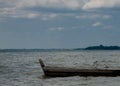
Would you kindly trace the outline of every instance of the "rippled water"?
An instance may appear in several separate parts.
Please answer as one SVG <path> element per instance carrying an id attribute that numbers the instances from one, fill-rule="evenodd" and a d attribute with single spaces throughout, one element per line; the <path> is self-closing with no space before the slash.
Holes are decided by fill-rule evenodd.
<path id="1" fill-rule="evenodd" d="M 77 76 L 71 77 L 57 78 L 43 79 L 42 74 L 43 76 L 43 73 L 38 61 L 39 58 L 42 58 L 46 65 L 52 66 L 71 67 L 76 67 L 81 68 L 79 67 L 90 68 L 120 68 L 120 51 L 66 51 L 62 52 L 8 52 L 0 53 L 0 86 L 114 86 L 119 86 L 120 84 L 120 77 L 81 77 Z"/>

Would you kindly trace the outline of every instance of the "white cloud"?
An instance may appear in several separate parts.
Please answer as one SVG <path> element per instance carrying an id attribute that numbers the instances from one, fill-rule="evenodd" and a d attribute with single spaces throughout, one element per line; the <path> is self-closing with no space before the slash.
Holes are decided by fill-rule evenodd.
<path id="1" fill-rule="evenodd" d="M 43 20 L 49 20 L 54 18 L 58 16 L 59 16 L 59 14 L 53 13 L 45 13 L 28 10 L 25 10 L 13 8 L 2 8 L 4 9 L 0 9 L 0 18 L 9 18 L 7 17 L 14 18 L 26 18 L 30 19 L 39 18 Z"/>
<path id="2" fill-rule="evenodd" d="M 53 27 L 48 29 L 51 31 L 61 31 L 65 29 L 64 27 Z"/>
<path id="3" fill-rule="evenodd" d="M 37 7 L 41 6 L 39 7 L 54 8 L 61 8 L 59 9 L 64 8 L 74 10 L 78 9 L 82 9 L 84 10 L 89 9 L 100 8 L 104 8 L 102 7 L 106 8 L 107 6 L 107 8 L 111 7 L 109 8 L 113 7 L 120 6 L 120 0 L 21 0 L 19 1 L 17 0 L 18 3 L 16 3 L 16 7 L 18 8 L 25 7 L 36 7 L 37 5 Z"/>
<path id="4" fill-rule="evenodd" d="M 104 14 L 103 19 L 107 19 L 111 18 L 111 15 L 105 15 Z"/>
<path id="5" fill-rule="evenodd" d="M 49 14 L 43 14 L 41 17 L 41 19 L 45 21 L 48 20 L 53 19 L 58 16 L 60 15 L 58 14 L 53 13 Z"/>
<path id="6" fill-rule="evenodd" d="M 35 18 L 39 16 L 40 16 L 40 14 L 36 12 L 28 11 L 23 10 L 19 9 L 16 10 L 15 8 L 2 8 L 4 9 L 0 9 L 0 17 L 5 18 L 11 17 L 12 18 L 29 18 L 30 19 Z"/>
<path id="7" fill-rule="evenodd" d="M 19 14 L 15 15 L 17 14 L 11 16 L 11 17 L 16 18 L 24 18 L 33 19 L 39 17 L 37 16 L 41 16 L 39 14 L 35 13 L 25 13 L 24 15 L 24 13 L 20 15 Z"/>
<path id="8" fill-rule="evenodd" d="M 7 17 L 5 16 L 9 17 L 20 18 L 18 17 L 22 18 L 20 17 L 33 18 L 40 17 L 41 15 L 41 13 L 35 12 L 33 10 L 29 10 L 32 8 L 37 7 L 39 8 L 40 7 L 50 9 L 50 8 L 59 9 L 57 10 L 62 9 L 76 10 L 80 11 L 78 10 L 87 10 L 97 8 L 101 8 L 105 7 L 104 8 L 120 6 L 120 0 L 0 0 L 0 17 Z M 46 15 L 41 17 L 43 20 L 47 20 L 51 18 L 55 18 L 56 17 L 55 13 L 53 16 L 53 14 L 49 14 L 48 16 L 48 13 L 46 17 Z M 84 18 L 88 16 L 78 16 L 75 18 L 82 18 L 80 17 Z M 108 16 L 104 16 L 105 19 L 109 18 Z M 97 17 L 97 15 L 93 15 L 95 16 L 90 16 L 93 17 Z M 27 8 L 29 9 L 26 9 Z"/>
<path id="9" fill-rule="evenodd" d="M 83 7 L 84 10 L 92 9 L 99 8 L 109 8 L 113 7 L 120 6 L 120 0 L 89 0 Z"/>
<path id="10" fill-rule="evenodd" d="M 85 15 L 80 15 L 74 16 L 78 19 L 86 18 L 85 19 L 87 18 L 92 19 L 99 18 L 101 16 L 98 14 L 83 14 Z"/>
<path id="11" fill-rule="evenodd" d="M 21 0 L 17 5 L 17 7 L 21 7 L 19 8 L 24 7 L 37 7 L 35 6 L 47 7 L 50 8 L 48 7 L 57 8 L 61 8 L 74 9 L 80 8 L 83 4 L 84 1 L 82 0 Z"/>
<path id="12" fill-rule="evenodd" d="M 103 19 L 110 19 L 111 17 L 111 15 L 98 14 L 91 14 L 87 13 L 89 14 L 76 15 L 75 18 L 78 19 L 94 19 L 98 18 Z"/>
<path id="13" fill-rule="evenodd" d="M 91 25 L 94 27 L 97 27 L 103 25 L 99 22 L 97 22 Z"/>

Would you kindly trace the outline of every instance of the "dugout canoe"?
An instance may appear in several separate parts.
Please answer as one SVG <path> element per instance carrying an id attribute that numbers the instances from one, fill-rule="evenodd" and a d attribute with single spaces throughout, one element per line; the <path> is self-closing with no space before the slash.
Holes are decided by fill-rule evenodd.
<path id="1" fill-rule="evenodd" d="M 81 68 L 83 69 L 79 68 L 80 69 L 76 68 L 72 68 L 58 67 L 51 67 L 45 66 L 44 62 L 40 59 L 39 58 L 39 62 L 45 75 L 45 76 L 54 77 L 60 77 L 75 76 L 120 76 L 120 70 L 118 69 L 85 69 Z"/>

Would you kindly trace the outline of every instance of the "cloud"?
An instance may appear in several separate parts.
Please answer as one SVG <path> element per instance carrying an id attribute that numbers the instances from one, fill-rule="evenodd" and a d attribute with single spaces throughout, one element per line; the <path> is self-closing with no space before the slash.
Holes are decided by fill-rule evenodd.
<path id="1" fill-rule="evenodd" d="M 103 19 L 110 19 L 111 17 L 111 15 L 98 14 L 91 14 L 87 13 L 89 14 L 77 15 L 74 17 L 77 19 L 94 19 L 98 18 Z"/>
<path id="2" fill-rule="evenodd" d="M 77 10 L 79 12 L 80 10 L 84 10 L 85 11 L 90 9 L 105 8 L 117 7 L 120 6 L 120 0 L 0 0 L 0 17 L 4 17 L 7 18 L 5 17 L 20 18 L 30 18 L 30 19 L 38 17 L 42 18 L 44 20 L 48 20 L 52 18 L 54 18 L 57 16 L 52 14 L 50 14 L 48 15 L 47 11 L 46 13 L 45 12 L 41 13 L 43 11 L 41 10 L 40 10 L 36 12 L 32 9 L 39 8 L 37 9 L 42 8 L 49 9 L 51 12 L 51 9 L 56 9 L 58 11 L 62 9 L 63 10 L 72 10 L 73 12 L 74 13 L 73 9 L 74 10 Z M 77 18 L 81 17 L 85 18 L 87 16 L 78 16 Z M 108 16 L 104 16 L 105 19 L 109 18 Z M 46 16 L 40 15 L 44 13 L 45 14 L 47 15 L 44 15 Z M 98 17 L 96 16 L 91 16 L 94 17 Z M 41 16 L 43 17 L 40 17 Z"/>
<path id="3" fill-rule="evenodd" d="M 120 0 L 19 0 L 21 1 L 17 0 L 18 3 L 16 3 L 16 7 L 18 8 L 29 7 L 39 7 L 52 8 L 65 9 L 63 8 L 68 9 L 74 10 L 79 9 L 87 10 L 85 9 L 103 8 L 107 8 L 111 7 L 109 8 L 113 7 L 120 6 Z M 12 0 L 14 1 L 16 0 Z"/>
<path id="4" fill-rule="evenodd" d="M 0 5 L 3 4 L 5 5 L 0 6 L 1 7 L 0 10 L 0 17 L 5 18 L 9 18 L 7 17 L 14 18 L 27 18 L 31 19 L 36 18 L 41 18 L 43 20 L 48 20 L 52 19 L 61 15 L 62 14 L 54 13 L 50 13 L 39 11 L 35 11 L 30 9 L 32 8 L 40 6 L 38 7 L 44 7 L 49 9 L 49 7 L 57 8 L 56 7 L 58 6 L 59 9 L 60 7 L 60 1 L 58 0 L 28 0 L 30 1 L 24 0 L 10 0 L 12 1 L 6 0 L 0 0 Z M 72 3 L 72 0 L 71 0 L 68 4 L 69 7 L 70 5 L 69 3 Z M 66 0 L 62 2 L 66 3 L 64 4 L 67 4 Z M 59 6 L 57 5 L 55 4 L 58 3 L 59 5 Z M 73 3 L 75 3 L 74 1 Z"/>
<path id="5" fill-rule="evenodd" d="M 61 8 L 74 9 L 80 8 L 83 4 L 84 1 L 82 0 L 20 0 L 22 1 L 18 3 L 17 6 L 17 7 L 21 7 L 19 8 L 24 7 L 36 7 L 37 6 L 49 8 L 51 7 L 52 8 Z"/>
<path id="6" fill-rule="evenodd" d="M 48 20 L 56 18 L 56 17 L 60 15 L 53 13 L 50 14 L 43 14 L 41 17 L 41 19 L 45 21 Z"/>
<path id="7" fill-rule="evenodd" d="M 7 17 L 12 18 L 24 18 L 33 19 L 38 18 L 44 20 L 49 20 L 54 18 L 60 15 L 56 14 L 57 13 L 45 13 L 34 11 L 21 9 L 11 8 L 2 8 L 4 9 L 0 9 L 0 18 L 9 18 Z"/>
<path id="8" fill-rule="evenodd" d="M 98 22 L 95 23 L 91 25 L 94 27 L 97 27 L 102 25 L 102 23 Z"/>
<path id="9" fill-rule="evenodd" d="M 109 19 L 113 16 L 109 15 L 103 15 L 103 17 L 101 18 L 105 19 Z"/>
<path id="10" fill-rule="evenodd" d="M 23 10 L 19 9 L 11 8 L 2 8 L 4 9 L 0 9 L 0 17 L 5 18 L 9 18 L 7 17 L 14 18 L 29 18 L 30 19 L 38 17 L 40 14 L 38 12 L 28 11 Z"/>
<path id="11" fill-rule="evenodd" d="M 66 28 L 62 27 L 53 27 L 48 29 L 51 31 L 62 31 Z"/>
<path id="12" fill-rule="evenodd" d="M 11 15 L 12 18 L 23 18 L 34 19 L 40 16 L 40 14 L 35 13 L 33 13 L 29 12 L 31 13 L 27 12 L 23 12 L 23 13 Z"/>
<path id="13" fill-rule="evenodd" d="M 90 0 L 81 8 L 84 10 L 94 9 L 101 8 L 109 8 L 116 7 L 120 6 L 120 0 Z"/>

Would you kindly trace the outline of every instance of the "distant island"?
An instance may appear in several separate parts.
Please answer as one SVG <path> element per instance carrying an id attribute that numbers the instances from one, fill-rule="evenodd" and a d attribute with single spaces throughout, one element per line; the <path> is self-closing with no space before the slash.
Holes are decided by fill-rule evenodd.
<path id="1" fill-rule="evenodd" d="M 101 45 L 97 46 L 90 46 L 84 49 L 87 50 L 120 50 L 120 46 L 106 46 Z"/>

